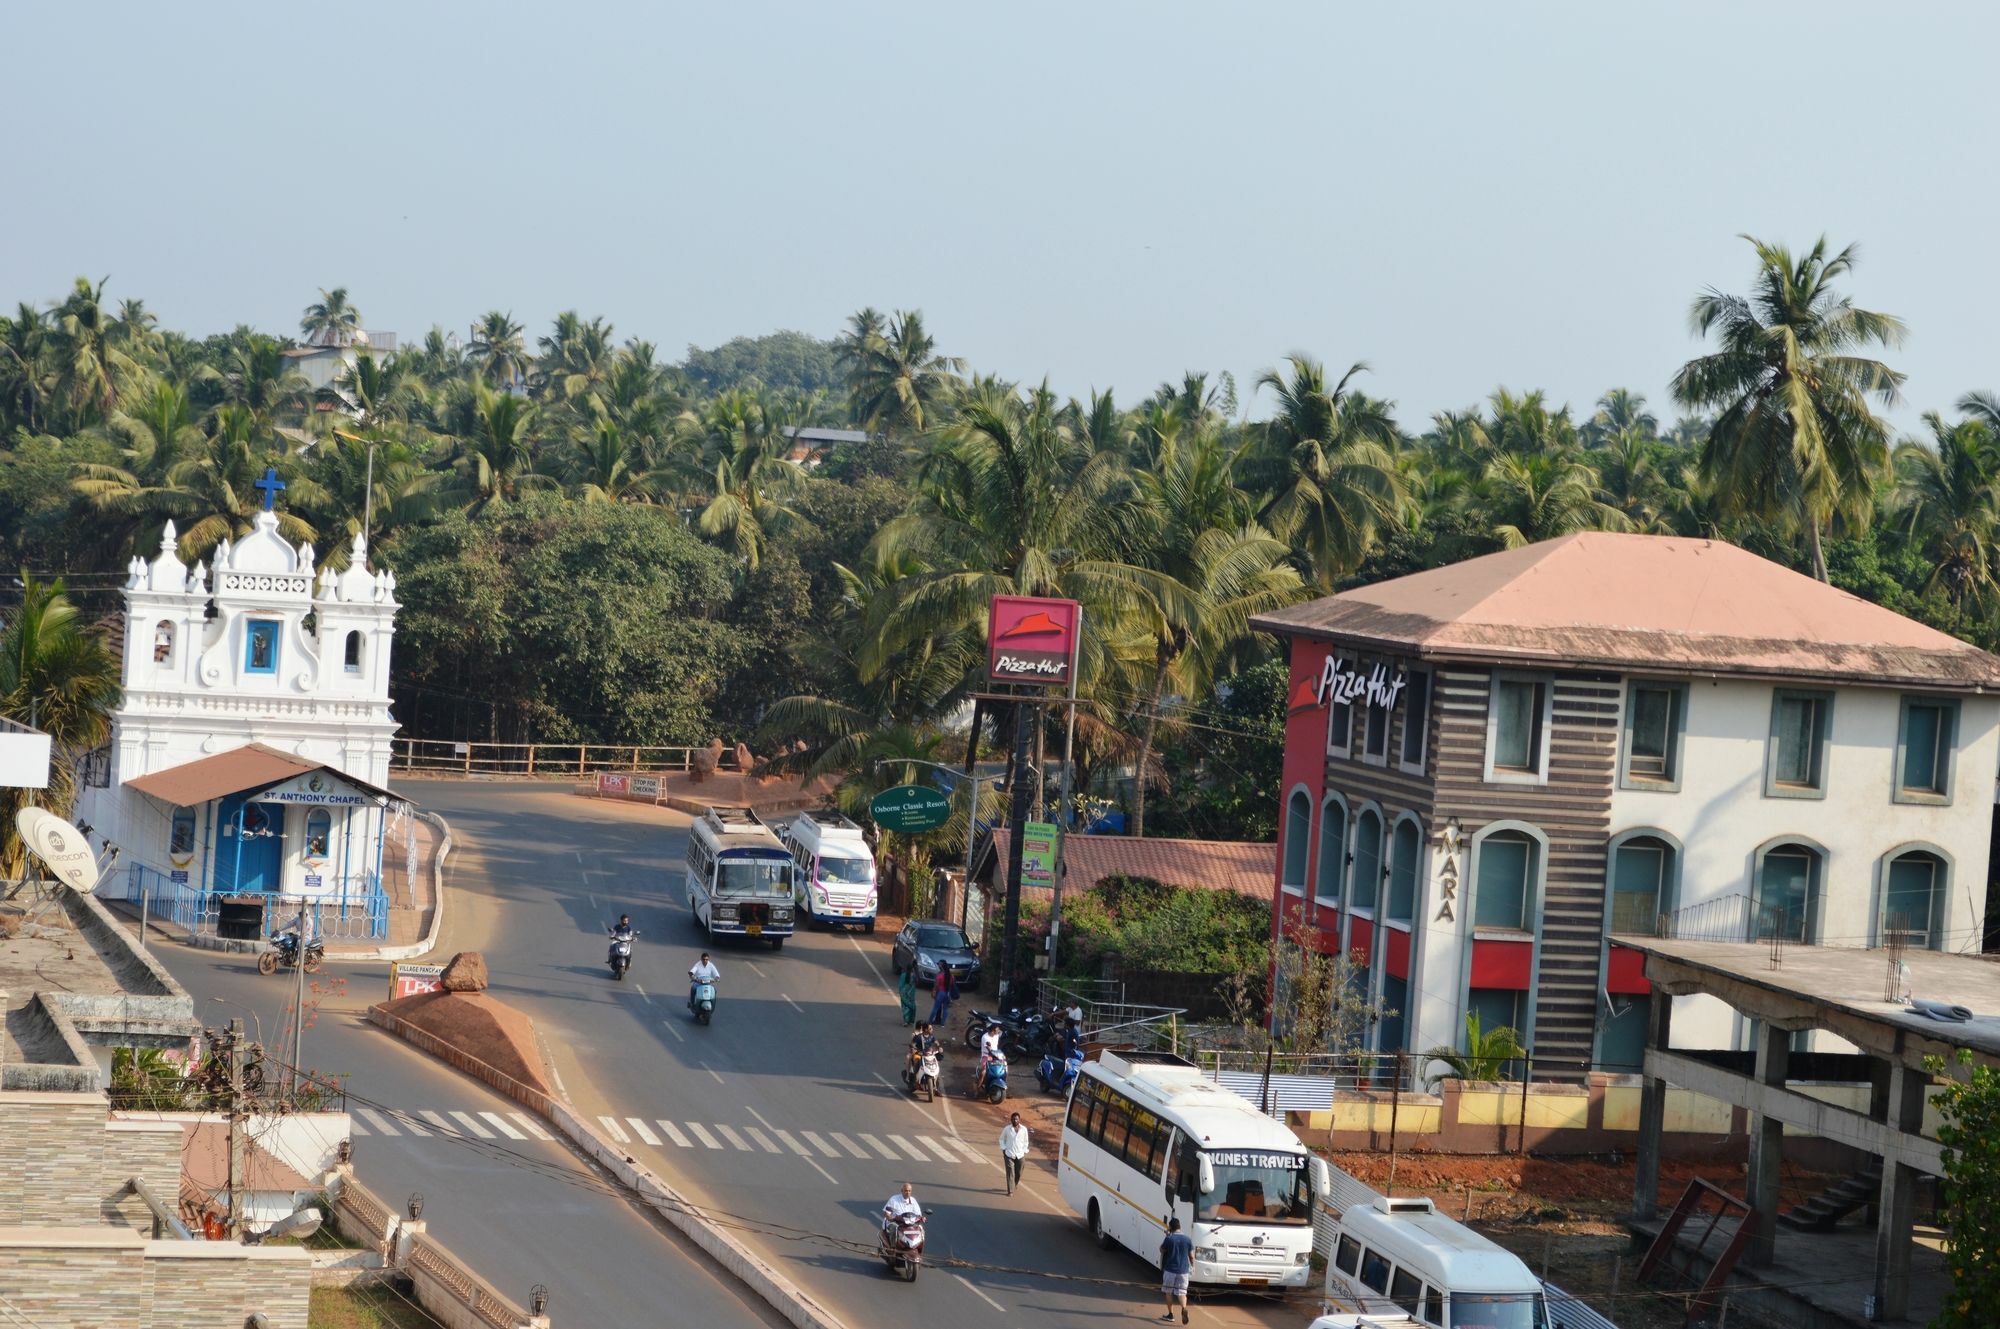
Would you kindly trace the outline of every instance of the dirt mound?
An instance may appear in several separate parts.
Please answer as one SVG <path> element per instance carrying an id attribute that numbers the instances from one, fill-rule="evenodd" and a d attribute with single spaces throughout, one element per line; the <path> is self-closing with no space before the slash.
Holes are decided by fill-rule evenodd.
<path id="1" fill-rule="evenodd" d="M 399 999 L 373 1008 L 391 1014 L 461 1054 L 493 1068 L 544 1093 L 554 1093 L 546 1078 L 530 1018 L 484 993 L 438 991 Z"/>

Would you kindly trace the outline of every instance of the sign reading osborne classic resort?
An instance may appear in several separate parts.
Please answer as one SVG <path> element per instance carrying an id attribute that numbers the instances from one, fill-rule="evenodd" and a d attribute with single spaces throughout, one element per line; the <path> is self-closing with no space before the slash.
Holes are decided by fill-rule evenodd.
<path id="1" fill-rule="evenodd" d="M 871 818 L 885 831 L 909 834 L 920 833 L 940 828 L 949 818 L 951 803 L 949 796 L 940 790 L 912 784 L 894 786 L 874 796 L 870 806 Z"/>
<path id="2" fill-rule="evenodd" d="M 991 682 L 1068 686 L 1072 683 L 1080 635 L 1081 607 L 1076 601 L 1003 595 L 991 598 L 989 609 L 989 656 L 988 677 Z"/>

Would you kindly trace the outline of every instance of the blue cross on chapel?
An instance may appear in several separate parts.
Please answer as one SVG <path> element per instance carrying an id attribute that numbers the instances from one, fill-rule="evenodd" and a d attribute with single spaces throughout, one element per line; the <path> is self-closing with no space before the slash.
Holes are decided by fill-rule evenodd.
<path id="1" fill-rule="evenodd" d="M 252 486 L 264 492 L 263 510 L 268 511 L 272 510 L 278 492 L 287 488 L 286 483 L 278 479 L 275 467 L 267 467 L 264 477 L 254 483 Z"/>

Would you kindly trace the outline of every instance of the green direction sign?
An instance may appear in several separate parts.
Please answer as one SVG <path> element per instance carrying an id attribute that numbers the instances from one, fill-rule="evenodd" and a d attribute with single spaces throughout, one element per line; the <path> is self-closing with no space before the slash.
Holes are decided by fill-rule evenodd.
<path id="1" fill-rule="evenodd" d="M 948 795 L 940 790 L 913 784 L 904 784 L 882 791 L 871 800 L 870 811 L 873 820 L 885 831 L 913 834 L 934 830 L 944 825 L 950 816 L 951 801 Z"/>

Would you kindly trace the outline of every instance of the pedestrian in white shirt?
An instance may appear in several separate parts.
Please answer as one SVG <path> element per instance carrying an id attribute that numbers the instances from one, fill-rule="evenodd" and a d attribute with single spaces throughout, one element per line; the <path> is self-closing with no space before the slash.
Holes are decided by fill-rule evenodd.
<path id="1" fill-rule="evenodd" d="M 999 1141 L 1006 1178 L 1006 1190 L 1009 1195 L 1021 1182 L 1023 1165 L 1029 1150 L 1030 1139 L 1029 1130 L 1022 1121 L 1019 1112 L 1011 1113 L 1009 1124 L 1000 1132 Z"/>

